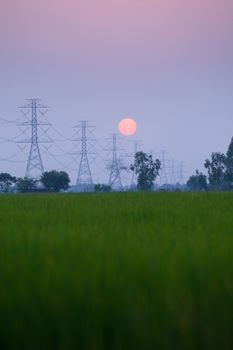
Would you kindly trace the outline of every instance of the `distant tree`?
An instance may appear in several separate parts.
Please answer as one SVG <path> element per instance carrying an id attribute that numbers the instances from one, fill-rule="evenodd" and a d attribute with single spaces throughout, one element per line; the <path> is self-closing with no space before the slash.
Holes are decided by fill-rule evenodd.
<path id="1" fill-rule="evenodd" d="M 10 192 L 12 188 L 12 187 L 16 182 L 17 181 L 16 177 L 11 176 L 9 173 L 0 173 L 0 192 Z"/>
<path id="2" fill-rule="evenodd" d="M 70 180 L 69 176 L 66 172 L 62 171 L 51 170 L 53 171 L 46 172 L 42 175 L 41 180 L 42 184 L 44 185 L 45 189 L 49 191 L 58 192 L 61 190 L 67 190 L 69 187 Z"/>
<path id="3" fill-rule="evenodd" d="M 197 170 L 196 169 L 196 174 L 191 176 L 187 182 L 187 186 L 189 190 L 194 191 L 206 191 L 208 188 L 207 179 L 206 175 L 205 175 Z"/>
<path id="4" fill-rule="evenodd" d="M 33 192 L 37 189 L 37 185 L 38 181 L 31 178 L 23 177 L 25 178 L 18 178 L 16 183 L 16 187 L 19 192 L 25 193 L 29 192 Z"/>
<path id="5" fill-rule="evenodd" d="M 232 190 L 233 188 L 233 137 L 231 140 L 230 146 L 229 144 L 228 150 L 226 156 L 225 163 L 226 167 L 225 176 L 225 183 L 226 189 Z"/>
<path id="6" fill-rule="evenodd" d="M 210 189 L 216 190 L 220 190 L 224 189 L 225 181 L 226 160 L 226 156 L 223 153 L 215 152 L 213 153 L 212 153 L 210 161 L 208 158 L 205 162 L 205 168 L 207 169 L 208 173 L 208 177 Z"/>
<path id="7" fill-rule="evenodd" d="M 112 190 L 110 185 L 102 184 L 96 184 L 94 187 L 94 191 L 97 192 L 111 192 L 111 190 Z"/>
<path id="8" fill-rule="evenodd" d="M 159 159 L 153 160 L 153 159 L 152 155 L 149 155 L 141 151 L 136 153 L 135 157 L 134 164 L 132 164 L 130 168 L 137 176 L 137 186 L 139 190 L 148 191 L 146 190 L 151 190 L 153 187 L 154 182 L 156 178 L 159 174 L 159 171 L 161 167 L 161 163 Z"/>

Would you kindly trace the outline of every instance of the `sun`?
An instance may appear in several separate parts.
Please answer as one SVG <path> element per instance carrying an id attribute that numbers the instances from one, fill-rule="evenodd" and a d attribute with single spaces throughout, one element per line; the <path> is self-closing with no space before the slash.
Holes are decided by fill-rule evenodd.
<path id="1" fill-rule="evenodd" d="M 118 126 L 118 128 L 121 134 L 127 136 L 134 135 L 136 133 L 137 129 L 137 124 L 135 120 L 131 118 L 125 118 L 121 120 Z"/>

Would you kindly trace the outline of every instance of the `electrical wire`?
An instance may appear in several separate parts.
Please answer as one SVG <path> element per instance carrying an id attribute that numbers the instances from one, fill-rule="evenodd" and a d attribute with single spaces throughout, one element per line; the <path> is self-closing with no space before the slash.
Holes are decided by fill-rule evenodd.
<path id="1" fill-rule="evenodd" d="M 21 150 L 17 152 L 16 153 L 4 158 L 1 158 L 0 156 L 0 161 L 10 162 L 15 163 L 20 163 L 25 162 L 25 160 L 21 161 L 17 160 L 13 160 L 11 159 L 17 156 L 23 152 Z"/>
<path id="2" fill-rule="evenodd" d="M 17 118 L 14 120 L 9 120 L 5 118 L 0 118 L 0 125 L 9 124 L 14 124 L 18 122 L 19 121 L 24 118 L 24 116 L 20 116 L 22 117 Z"/>
<path id="3" fill-rule="evenodd" d="M 78 169 L 70 168 L 71 165 L 75 163 L 75 160 L 73 160 L 69 163 L 67 165 L 62 162 L 55 157 L 57 156 L 55 156 L 49 151 L 47 151 L 47 154 L 51 156 L 62 168 L 63 169 L 69 170 L 71 171 L 75 171 Z"/>

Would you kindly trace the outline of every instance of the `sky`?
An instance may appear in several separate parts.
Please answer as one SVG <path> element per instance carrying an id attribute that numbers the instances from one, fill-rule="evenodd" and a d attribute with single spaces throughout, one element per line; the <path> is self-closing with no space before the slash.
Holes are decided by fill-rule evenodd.
<path id="1" fill-rule="evenodd" d="M 214 151 L 225 152 L 233 133 L 233 0 L 0 0 L 0 118 L 16 119 L 20 115 L 17 107 L 23 104 L 27 98 L 40 97 L 44 104 L 51 106 L 48 117 L 54 127 L 68 137 L 73 134 L 72 128 L 79 120 L 88 119 L 96 127 L 95 136 L 102 144 L 104 149 L 105 139 L 117 130 L 118 121 L 125 117 L 132 117 L 138 122 L 138 131 L 134 138 L 141 141 L 143 150 L 167 150 L 167 157 L 184 161 L 188 176 L 197 168 L 203 169 L 204 160 Z M 23 176 L 25 163 L 11 163 L 0 161 L 0 171 L 7 170 Z M 0 158 L 13 154 L 18 146 L 10 143 L 0 143 Z M 0 137 L 10 137 L 18 133 L 17 127 L 6 129 L 1 125 Z M 46 159 L 48 168 L 56 167 Z M 75 177 L 75 163 L 70 177 Z"/>

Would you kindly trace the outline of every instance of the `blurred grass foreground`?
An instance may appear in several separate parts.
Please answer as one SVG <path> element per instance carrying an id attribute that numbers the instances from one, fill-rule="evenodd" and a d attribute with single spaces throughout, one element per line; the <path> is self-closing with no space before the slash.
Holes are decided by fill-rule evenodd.
<path id="1" fill-rule="evenodd" d="M 192 194 L 188 193 L 117 193 L 108 194 L 58 195 L 17 195 L 0 197 L 0 348 L 25 350 L 62 349 L 108 350 L 141 349 L 186 349 L 233 349 L 233 194 L 227 193 Z"/>

